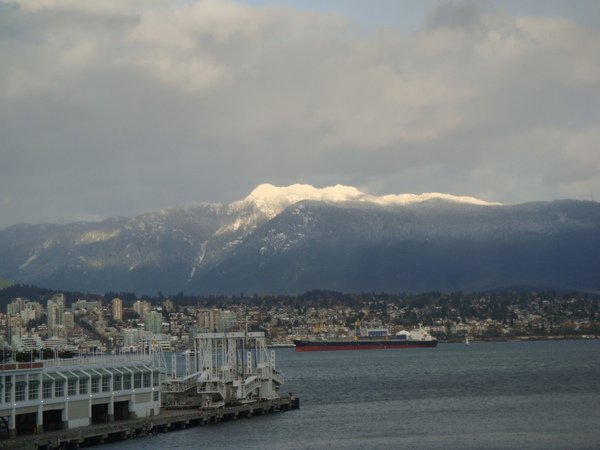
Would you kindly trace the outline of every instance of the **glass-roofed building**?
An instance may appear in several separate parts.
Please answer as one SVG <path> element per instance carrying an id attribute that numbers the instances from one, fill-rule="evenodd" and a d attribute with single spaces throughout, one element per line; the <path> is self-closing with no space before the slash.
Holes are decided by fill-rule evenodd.
<path id="1" fill-rule="evenodd" d="M 39 361 L 28 363 L 12 363 L 0 364 L 0 436 L 11 437 L 60 429 L 65 429 L 155 415 L 160 412 L 160 360 L 156 354 L 126 354 L 122 355 L 91 356 Z"/>

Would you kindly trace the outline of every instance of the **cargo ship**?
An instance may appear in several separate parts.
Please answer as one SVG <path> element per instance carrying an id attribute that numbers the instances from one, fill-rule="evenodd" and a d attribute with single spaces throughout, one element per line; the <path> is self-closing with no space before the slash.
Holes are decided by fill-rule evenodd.
<path id="1" fill-rule="evenodd" d="M 433 337 L 423 328 L 420 327 L 409 332 L 404 330 L 400 331 L 394 335 L 390 335 L 387 329 L 371 329 L 363 330 L 354 337 L 337 339 L 302 339 L 294 340 L 295 348 L 295 352 L 318 351 L 361 350 L 394 349 L 432 347 L 437 345 L 437 339 Z"/>

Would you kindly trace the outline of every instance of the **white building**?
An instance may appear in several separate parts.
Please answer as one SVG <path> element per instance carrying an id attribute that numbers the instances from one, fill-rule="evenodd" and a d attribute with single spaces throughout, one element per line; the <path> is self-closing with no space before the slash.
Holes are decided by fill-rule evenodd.
<path id="1" fill-rule="evenodd" d="M 59 327 L 63 325 L 63 316 L 65 308 L 65 298 L 63 294 L 55 294 L 47 303 L 48 331 L 52 335 L 57 335 Z"/>
<path id="2" fill-rule="evenodd" d="M 137 417 L 148 417 L 160 413 L 160 361 L 157 354 L 135 354 L 86 357 L 42 361 L 27 363 L 0 364 L 0 420 L 8 425 L 9 437 L 53 430 L 73 428 L 122 420 Z"/>
<path id="3" fill-rule="evenodd" d="M 20 335 L 16 335 L 12 336 L 11 345 L 14 350 L 19 351 L 25 351 L 38 350 L 42 348 L 43 344 L 40 336 L 33 334 L 24 334 Z"/>
<path id="4" fill-rule="evenodd" d="M 27 304 L 27 299 L 21 298 L 14 298 L 11 303 L 7 305 L 7 314 L 9 315 L 13 315 L 20 314 L 25 308 L 26 302 Z"/>
<path id="5" fill-rule="evenodd" d="M 117 321 L 122 321 L 123 305 L 123 300 L 119 298 L 114 298 L 112 301 L 112 315 L 114 320 Z"/>
<path id="6" fill-rule="evenodd" d="M 139 300 L 134 303 L 133 308 L 134 312 L 138 314 L 141 317 L 143 317 L 150 312 L 151 308 L 151 304 L 147 301 L 143 300 Z"/>
<path id="7" fill-rule="evenodd" d="M 137 346 L 141 344 L 142 338 L 144 334 L 143 330 L 136 328 L 126 328 L 121 330 L 121 347 L 128 347 Z"/>
<path id="8" fill-rule="evenodd" d="M 158 346 L 164 351 L 171 351 L 171 343 L 173 339 L 172 336 L 165 334 L 148 334 L 143 336 L 142 341 L 145 349 L 151 346 Z"/>

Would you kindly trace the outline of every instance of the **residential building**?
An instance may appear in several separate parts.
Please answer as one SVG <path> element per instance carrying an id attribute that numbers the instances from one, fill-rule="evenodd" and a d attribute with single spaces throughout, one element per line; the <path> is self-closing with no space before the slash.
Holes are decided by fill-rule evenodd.
<path id="1" fill-rule="evenodd" d="M 123 300 L 119 298 L 114 298 L 112 301 L 112 315 L 114 320 L 118 321 L 122 321 L 123 317 Z"/>
<path id="2" fill-rule="evenodd" d="M 153 334 L 160 334 L 162 330 L 162 323 L 163 317 L 161 313 L 156 311 L 152 311 L 144 316 L 144 329 L 149 332 Z"/>

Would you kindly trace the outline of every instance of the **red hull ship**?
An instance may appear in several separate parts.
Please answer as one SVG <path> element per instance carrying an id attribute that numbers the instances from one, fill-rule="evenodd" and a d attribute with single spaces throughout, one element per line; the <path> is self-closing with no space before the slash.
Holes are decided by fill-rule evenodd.
<path id="1" fill-rule="evenodd" d="M 368 330 L 364 335 L 358 336 L 353 339 L 348 339 L 330 340 L 324 339 L 318 340 L 314 339 L 310 340 L 294 340 L 295 348 L 295 352 L 318 351 L 364 350 L 401 349 L 412 348 L 434 347 L 438 344 L 437 340 L 424 330 L 420 328 L 411 332 L 402 331 L 393 336 L 389 336 L 386 330 Z"/>

